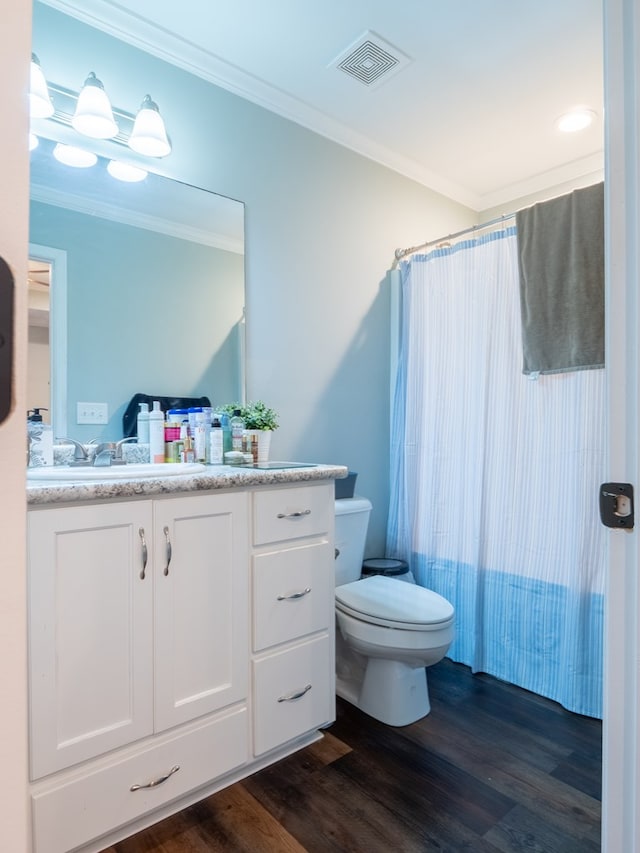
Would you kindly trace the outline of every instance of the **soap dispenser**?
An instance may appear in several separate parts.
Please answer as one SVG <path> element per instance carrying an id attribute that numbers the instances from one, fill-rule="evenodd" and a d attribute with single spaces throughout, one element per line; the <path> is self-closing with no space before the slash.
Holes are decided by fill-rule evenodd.
<path id="1" fill-rule="evenodd" d="M 28 467 L 41 467 L 53 465 L 53 432 L 50 424 L 43 422 L 41 412 L 49 410 L 41 407 L 28 410 L 27 425 L 28 453 Z"/>

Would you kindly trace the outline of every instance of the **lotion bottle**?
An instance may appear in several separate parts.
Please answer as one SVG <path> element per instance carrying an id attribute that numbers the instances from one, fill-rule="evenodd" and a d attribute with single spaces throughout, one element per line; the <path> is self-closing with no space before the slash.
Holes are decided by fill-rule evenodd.
<path id="1" fill-rule="evenodd" d="M 149 414 L 149 429 L 150 463 L 163 463 L 165 459 L 164 424 L 164 415 L 160 407 L 160 401 L 154 401 L 153 405 L 153 409 Z"/>
<path id="2" fill-rule="evenodd" d="M 149 406 L 147 402 L 142 402 L 139 404 L 140 410 L 137 416 L 137 442 L 140 444 L 149 444 Z"/>

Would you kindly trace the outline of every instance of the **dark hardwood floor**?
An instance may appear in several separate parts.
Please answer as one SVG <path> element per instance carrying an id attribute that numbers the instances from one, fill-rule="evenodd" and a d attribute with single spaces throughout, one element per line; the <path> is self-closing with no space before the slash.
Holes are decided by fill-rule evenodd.
<path id="1" fill-rule="evenodd" d="M 327 731 L 323 740 L 129 839 L 107 849 L 109 853 L 199 853 L 214 851 L 258 853 L 408 853 L 419 851 L 490 853 L 595 853 L 600 850 L 600 800 L 601 722 L 571 714 L 552 702 L 446 660 L 428 670 L 432 713 L 418 723 L 399 729 L 384 726 L 339 699 L 336 723 Z"/>

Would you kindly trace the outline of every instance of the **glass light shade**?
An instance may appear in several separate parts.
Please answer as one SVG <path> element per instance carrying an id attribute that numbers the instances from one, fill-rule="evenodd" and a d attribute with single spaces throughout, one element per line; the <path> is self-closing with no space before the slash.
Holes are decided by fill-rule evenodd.
<path id="1" fill-rule="evenodd" d="M 171 149 L 164 123 L 157 106 L 150 96 L 146 95 L 138 112 L 135 121 L 128 143 L 132 150 L 147 156 L 162 157 L 170 153 Z"/>
<path id="2" fill-rule="evenodd" d="M 586 108 L 579 108 L 567 113 L 559 118 L 557 122 L 557 126 L 560 131 L 569 133 L 579 131 L 585 129 L 591 125 L 596 116 L 595 112 Z"/>
<path id="3" fill-rule="evenodd" d="M 30 116 L 33 118 L 47 118 L 54 114 L 54 108 L 49 93 L 46 81 L 37 56 L 32 53 L 30 76 L 30 83 L 29 100 Z"/>
<path id="4" fill-rule="evenodd" d="M 29 132 L 29 151 L 31 151 L 38 147 L 39 143 L 39 140 L 36 134 Z"/>
<path id="5" fill-rule="evenodd" d="M 101 81 L 91 72 L 85 83 L 83 88 L 78 97 L 75 112 L 71 122 L 75 130 L 84 135 L 94 138 L 105 139 L 114 137 L 118 132 L 118 127 L 114 119 L 111 104 Z"/>
<path id="6" fill-rule="evenodd" d="M 148 173 L 146 170 L 120 161 L 111 160 L 107 165 L 107 170 L 110 175 L 118 180 L 132 183 L 141 181 L 145 179 Z"/>
<path id="7" fill-rule="evenodd" d="M 66 165 L 79 168 L 85 168 L 93 166 L 97 161 L 97 156 L 92 152 L 72 146 L 62 144 L 58 142 L 53 151 L 54 157 L 60 162 Z"/>

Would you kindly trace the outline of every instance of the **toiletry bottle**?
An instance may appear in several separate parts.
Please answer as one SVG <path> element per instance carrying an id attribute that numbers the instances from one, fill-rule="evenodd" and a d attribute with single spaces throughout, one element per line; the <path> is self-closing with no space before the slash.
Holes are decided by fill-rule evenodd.
<path id="1" fill-rule="evenodd" d="M 217 417 L 214 417 L 211 430 L 209 436 L 209 463 L 213 465 L 218 465 L 223 463 L 223 432 L 220 421 Z"/>
<path id="2" fill-rule="evenodd" d="M 28 467 L 41 467 L 53 465 L 53 433 L 51 425 L 43 422 L 41 412 L 49 410 L 41 407 L 28 411 L 27 426 L 28 448 Z"/>
<path id="3" fill-rule="evenodd" d="M 218 415 L 222 427 L 223 435 L 223 453 L 226 453 L 232 450 L 232 438 L 231 434 L 230 421 L 228 413 L 224 412 Z"/>
<path id="4" fill-rule="evenodd" d="M 153 409 L 149 414 L 149 429 L 150 463 L 161 463 L 165 461 L 164 422 L 164 415 L 160 407 L 160 401 L 154 401 L 153 405 Z"/>
<path id="5" fill-rule="evenodd" d="M 147 402 L 142 402 L 139 404 L 140 410 L 137 416 L 137 442 L 140 444 L 149 444 L 149 406 Z"/>
<path id="6" fill-rule="evenodd" d="M 241 415 L 241 409 L 235 409 L 233 416 L 230 420 L 231 433 L 232 437 L 232 450 L 242 452 L 243 448 L 243 436 L 245 427 L 245 423 Z"/>
<path id="7" fill-rule="evenodd" d="M 194 442 L 195 457 L 197 462 L 206 462 L 206 445 L 207 433 L 205 415 L 201 410 L 196 415 Z"/>
<path id="8" fill-rule="evenodd" d="M 189 437 L 185 437 L 183 445 L 182 458 L 181 462 L 190 463 L 195 461 L 195 456 L 192 445 L 192 439 Z"/>

